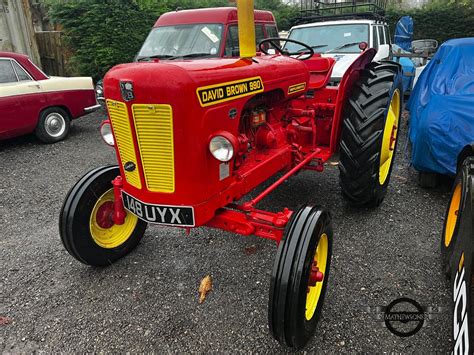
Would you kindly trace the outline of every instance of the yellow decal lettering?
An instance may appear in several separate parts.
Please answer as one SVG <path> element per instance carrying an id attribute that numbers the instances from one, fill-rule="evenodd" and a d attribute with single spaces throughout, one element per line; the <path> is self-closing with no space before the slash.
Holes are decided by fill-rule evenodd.
<path id="1" fill-rule="evenodd" d="M 196 92 L 201 106 L 204 107 L 217 104 L 228 101 L 233 100 L 258 93 L 263 92 L 264 88 L 262 80 L 260 77 L 254 77 L 246 79 L 223 83 L 202 87 L 198 88 Z"/>
<path id="2" fill-rule="evenodd" d="M 298 84 L 297 84 L 289 86 L 288 90 L 288 94 L 291 94 L 296 93 L 302 91 L 304 91 L 306 88 L 306 83 L 300 83 Z"/>

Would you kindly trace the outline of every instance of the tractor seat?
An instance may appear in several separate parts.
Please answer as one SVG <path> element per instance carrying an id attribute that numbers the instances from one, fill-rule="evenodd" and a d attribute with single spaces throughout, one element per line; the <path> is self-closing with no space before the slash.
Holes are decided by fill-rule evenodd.
<path id="1" fill-rule="evenodd" d="M 329 80 L 332 72 L 333 67 L 335 63 L 335 59 L 328 57 L 313 57 L 304 61 L 310 73 L 309 89 L 317 89 L 321 88 L 325 86 Z"/>

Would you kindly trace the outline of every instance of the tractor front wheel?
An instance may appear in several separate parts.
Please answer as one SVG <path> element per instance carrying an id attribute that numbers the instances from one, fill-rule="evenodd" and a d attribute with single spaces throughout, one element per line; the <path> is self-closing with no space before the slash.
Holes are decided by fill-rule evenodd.
<path id="1" fill-rule="evenodd" d="M 317 207 L 306 206 L 295 212 L 287 227 L 286 233 L 279 246 L 275 260 L 271 281 L 269 303 L 269 324 L 270 330 L 276 340 L 283 344 L 296 349 L 303 347 L 313 335 L 320 317 L 327 286 L 332 250 L 332 238 L 333 234 L 329 214 L 325 211 Z"/>
<path id="2" fill-rule="evenodd" d="M 351 204 L 361 206 L 378 206 L 384 199 L 393 166 L 397 144 L 403 100 L 402 75 L 398 64 L 391 62 L 372 62 L 361 73 L 359 80 L 354 84 L 351 96 L 345 106 L 344 111 L 340 148 L 340 183 L 343 194 Z"/>
<path id="3" fill-rule="evenodd" d="M 139 243 L 145 232 L 147 224 L 128 211 L 123 224 L 117 225 L 113 222 L 112 215 L 114 211 L 114 197 L 112 180 L 120 174 L 119 168 L 115 166 L 107 166 L 92 170 L 80 179 L 67 195 L 60 213 L 59 225 L 60 235 L 64 246 L 69 253 L 78 260 L 86 264 L 96 266 L 106 266 L 131 252 Z"/>

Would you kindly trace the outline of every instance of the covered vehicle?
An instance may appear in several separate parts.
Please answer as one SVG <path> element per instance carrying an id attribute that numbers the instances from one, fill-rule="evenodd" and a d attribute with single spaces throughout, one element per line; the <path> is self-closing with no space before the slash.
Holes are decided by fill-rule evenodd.
<path id="1" fill-rule="evenodd" d="M 474 102 L 474 38 L 465 38 L 449 40 L 443 44 L 422 73 L 413 91 L 408 104 L 408 108 L 410 112 L 410 125 L 409 136 L 412 147 L 412 164 L 418 171 L 448 175 L 455 175 L 457 160 L 462 149 L 474 141 L 474 116 L 472 109 Z"/>
<path id="2" fill-rule="evenodd" d="M 411 59 L 407 57 L 401 57 L 400 54 L 401 53 L 407 54 L 411 52 L 405 50 L 398 46 L 399 45 L 393 44 L 393 57 L 394 61 L 398 62 L 402 67 L 403 75 L 403 88 L 404 94 L 409 94 L 411 91 L 414 85 L 415 71 L 416 73 L 415 65 Z"/>

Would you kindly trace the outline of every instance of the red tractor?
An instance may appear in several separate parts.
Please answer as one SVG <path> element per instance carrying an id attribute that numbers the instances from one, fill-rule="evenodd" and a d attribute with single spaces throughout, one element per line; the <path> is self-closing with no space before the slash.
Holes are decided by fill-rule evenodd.
<path id="1" fill-rule="evenodd" d="M 280 38 L 271 38 L 260 41 L 260 54 L 256 54 L 253 15 L 253 1 L 239 1 L 238 6 L 240 58 L 217 58 L 196 60 L 162 61 L 158 59 L 115 66 L 104 78 L 104 89 L 109 118 L 100 128 L 104 140 L 115 147 L 118 165 L 97 168 L 84 175 L 68 193 L 60 214 L 60 233 L 63 244 L 70 254 L 83 263 L 98 266 L 107 266 L 132 251 L 143 238 L 148 222 L 187 229 L 207 226 L 245 235 L 254 235 L 273 240 L 279 244 L 272 275 L 269 302 L 269 323 L 272 334 L 280 342 L 294 348 L 301 348 L 313 334 L 322 309 L 330 268 L 333 232 L 329 212 L 315 205 L 306 205 L 294 211 L 287 209 L 274 213 L 258 209 L 257 204 L 288 178 L 303 169 L 323 172 L 325 162 L 339 150 L 341 192 L 353 205 L 375 206 L 381 203 L 386 193 L 396 148 L 403 94 L 400 65 L 392 62 L 371 62 L 376 50 L 366 49 L 347 71 L 338 86 L 327 86 L 335 60 L 315 54 L 312 48 L 297 41 L 302 50 L 290 54 L 280 47 Z M 248 202 L 237 202 L 265 181 L 279 174 L 279 178 Z M 268 54 L 268 44 L 279 53 Z"/>

